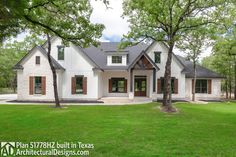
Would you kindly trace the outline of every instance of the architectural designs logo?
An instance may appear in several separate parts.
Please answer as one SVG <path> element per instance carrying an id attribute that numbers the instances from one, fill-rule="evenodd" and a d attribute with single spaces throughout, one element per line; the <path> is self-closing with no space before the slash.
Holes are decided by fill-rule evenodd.
<path id="1" fill-rule="evenodd" d="M 1 142 L 0 145 L 1 143 L 0 151 L 0 155 L 3 156 L 9 156 L 14 154 L 15 142 Z"/>

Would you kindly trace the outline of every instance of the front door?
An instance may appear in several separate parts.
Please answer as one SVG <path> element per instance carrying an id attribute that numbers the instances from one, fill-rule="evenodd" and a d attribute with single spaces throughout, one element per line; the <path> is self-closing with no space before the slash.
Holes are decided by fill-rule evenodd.
<path id="1" fill-rule="evenodd" d="M 134 96 L 146 96 L 146 90 L 147 92 L 146 87 L 147 87 L 146 83 L 147 85 L 146 81 L 146 77 L 135 77 L 135 81 L 134 84 L 135 82 L 135 87 Z"/>

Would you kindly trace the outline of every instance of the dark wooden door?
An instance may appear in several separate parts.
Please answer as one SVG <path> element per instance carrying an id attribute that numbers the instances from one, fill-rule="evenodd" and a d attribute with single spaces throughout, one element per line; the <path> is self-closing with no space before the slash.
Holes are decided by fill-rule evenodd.
<path id="1" fill-rule="evenodd" d="M 134 96 L 146 96 L 147 86 L 146 78 L 135 78 L 135 82 L 133 83 L 135 83 L 135 87 Z"/>

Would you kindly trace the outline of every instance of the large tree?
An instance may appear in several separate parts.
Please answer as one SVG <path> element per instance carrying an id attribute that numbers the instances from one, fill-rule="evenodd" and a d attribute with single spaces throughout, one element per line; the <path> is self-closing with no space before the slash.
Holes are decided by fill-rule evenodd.
<path id="1" fill-rule="evenodd" d="M 181 50 L 182 50 L 186 53 L 187 57 L 186 57 L 187 59 L 192 61 L 193 63 L 194 75 L 193 82 L 193 86 L 192 101 L 195 101 L 195 89 L 196 83 L 197 67 L 196 67 L 199 62 L 200 55 L 204 52 L 204 48 L 209 45 L 207 39 L 205 30 L 204 32 L 203 32 L 199 30 L 198 31 L 194 30 L 196 31 L 192 31 L 186 35 L 184 35 L 182 36 L 180 41 L 178 42 L 177 43 L 177 47 Z"/>
<path id="2" fill-rule="evenodd" d="M 123 5 L 124 11 L 123 15 L 128 18 L 130 25 L 130 30 L 128 34 L 124 36 L 129 42 L 126 41 L 127 45 L 131 45 L 135 42 L 139 42 L 146 39 L 151 39 L 155 41 L 162 41 L 166 43 L 169 47 L 168 51 L 168 55 L 165 68 L 164 81 L 164 87 L 162 110 L 168 112 L 177 111 L 172 107 L 171 100 L 171 92 L 170 88 L 171 82 L 171 67 L 173 51 L 176 42 L 181 40 L 181 35 L 194 30 L 206 27 L 212 24 L 214 24 L 220 21 L 220 19 L 227 15 L 225 11 L 229 2 L 222 0 L 213 0 L 209 1 L 195 0 L 124 0 Z"/>
<path id="3" fill-rule="evenodd" d="M 13 22 L 17 19 L 18 25 L 15 27 L 23 29 L 27 29 L 39 35 L 45 35 L 47 38 L 47 43 L 46 48 L 48 57 L 48 61 L 52 71 L 54 92 L 56 107 L 60 107 L 57 86 L 57 74 L 50 57 L 51 51 L 51 37 L 56 36 L 60 37 L 66 46 L 70 42 L 82 47 L 85 47 L 91 44 L 96 45 L 97 43 L 97 39 L 101 37 L 104 26 L 100 24 L 94 24 L 90 22 L 90 16 L 92 12 L 90 1 L 86 0 L 72 0 L 68 1 L 54 0 L 31 0 L 29 1 L 25 0 L 20 1 L 14 1 L 15 3 L 10 2 L 10 3 L 5 2 L 4 6 L 9 14 Z M 19 7 L 24 10 L 19 11 L 18 5 L 22 7 Z M 106 0 L 104 1 L 106 4 Z M 5 34 L 8 35 L 8 33 Z"/>

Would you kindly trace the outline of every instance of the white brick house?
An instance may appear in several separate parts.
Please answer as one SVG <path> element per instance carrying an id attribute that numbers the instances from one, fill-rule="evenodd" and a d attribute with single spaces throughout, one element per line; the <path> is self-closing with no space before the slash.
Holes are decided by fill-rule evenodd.
<path id="1" fill-rule="evenodd" d="M 120 50 L 117 49 L 118 43 L 111 42 L 103 43 L 98 47 L 91 47 L 83 49 L 71 43 L 69 47 L 64 47 L 59 38 L 52 38 L 52 52 L 51 56 L 55 67 L 57 70 L 57 78 L 59 98 L 62 100 L 96 100 L 103 97 L 125 97 L 132 99 L 135 97 L 148 97 L 153 99 L 162 98 L 163 84 L 163 80 L 168 48 L 164 43 L 153 42 L 152 44 L 148 45 L 141 43 L 135 46 Z M 34 47 L 30 52 L 15 65 L 14 69 L 17 69 L 18 95 L 18 100 L 25 101 L 37 100 L 38 101 L 49 101 L 54 100 L 52 78 L 50 67 L 47 60 L 46 50 L 46 45 Z M 172 85 L 173 99 L 191 99 L 192 93 L 192 89 L 193 67 L 192 63 L 179 56 L 173 55 L 172 66 Z M 221 94 L 221 83 L 222 77 L 216 73 L 200 66 L 197 66 L 196 98 L 219 98 Z"/>

